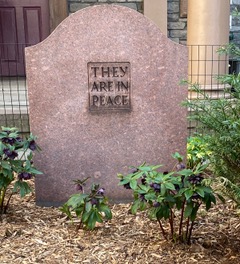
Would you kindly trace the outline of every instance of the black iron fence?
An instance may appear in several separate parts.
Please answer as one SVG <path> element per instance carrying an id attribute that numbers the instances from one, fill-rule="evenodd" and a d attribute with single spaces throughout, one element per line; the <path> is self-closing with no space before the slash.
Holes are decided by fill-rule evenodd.
<path id="1" fill-rule="evenodd" d="M 10 127 L 16 127 L 23 133 L 29 133 L 30 130 L 29 125 L 28 104 L 28 100 L 25 69 L 25 61 L 24 50 L 27 44 L 16 44 L 0 43 L 0 125 Z"/>
<path id="2" fill-rule="evenodd" d="M 23 133 L 29 133 L 30 129 L 29 124 L 27 87 L 25 73 L 25 67 L 24 50 L 27 45 L 25 44 L 0 44 L 0 125 L 3 126 L 16 127 Z M 240 68 L 240 61 L 230 58 L 226 55 L 220 55 L 217 51 L 220 46 L 207 45 L 201 46 L 189 46 L 189 55 L 188 80 L 193 83 L 199 83 L 202 89 L 211 96 L 212 100 L 225 96 L 224 91 L 226 87 L 219 82 L 216 77 L 223 74 L 235 72 L 239 72 Z M 197 124 L 193 122 L 189 122 L 188 128 L 190 134 L 196 130 Z M 189 90 L 189 99 L 194 100 L 197 95 Z M 189 115 L 192 115 L 191 111 L 189 111 Z"/>

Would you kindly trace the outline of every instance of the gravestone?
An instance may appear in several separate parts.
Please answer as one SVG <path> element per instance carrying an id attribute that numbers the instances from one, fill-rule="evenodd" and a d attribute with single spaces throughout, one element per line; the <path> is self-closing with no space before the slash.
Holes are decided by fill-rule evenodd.
<path id="1" fill-rule="evenodd" d="M 170 155 L 177 151 L 185 155 L 187 134 L 186 109 L 180 106 L 181 101 L 187 98 L 187 87 L 179 86 L 179 81 L 187 76 L 187 47 L 176 44 L 163 35 L 155 24 L 141 14 L 131 9 L 116 5 L 99 5 L 80 10 L 64 20 L 49 37 L 42 42 L 26 49 L 26 64 L 30 111 L 30 125 L 32 133 L 38 136 L 38 142 L 43 151 L 35 155 L 35 166 L 45 173 L 36 178 L 36 204 L 45 206 L 58 205 L 66 201 L 71 193 L 75 192 L 73 180 L 91 177 L 89 184 L 93 182 L 98 183 L 106 189 L 106 193 L 112 201 L 119 202 L 128 201 L 131 197 L 131 192 L 118 185 L 117 173 L 127 173 L 131 165 L 137 166 L 145 162 L 149 164 L 165 164 L 164 170 L 172 169 L 174 162 Z"/>

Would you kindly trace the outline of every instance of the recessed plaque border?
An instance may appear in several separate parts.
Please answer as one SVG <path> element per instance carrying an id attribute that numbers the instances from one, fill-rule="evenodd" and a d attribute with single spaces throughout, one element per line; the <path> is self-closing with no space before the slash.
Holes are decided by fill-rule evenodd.
<path id="1" fill-rule="evenodd" d="M 88 81 L 88 108 L 89 112 L 94 114 L 99 113 L 118 113 L 131 112 L 132 110 L 132 92 L 131 73 L 131 63 L 128 61 L 120 61 L 99 62 L 91 61 L 87 63 Z M 129 92 L 127 93 L 129 96 L 128 101 L 129 103 L 126 108 L 126 106 L 122 106 L 114 107 L 108 106 L 99 108 L 97 107 L 95 108 L 91 107 L 91 99 L 90 82 L 91 84 L 90 77 L 90 68 L 92 65 L 96 65 L 96 64 L 100 65 L 104 65 L 108 66 L 110 65 L 112 66 L 119 65 L 123 64 L 128 65 L 128 76 L 127 81 L 128 79 L 128 84 Z"/>

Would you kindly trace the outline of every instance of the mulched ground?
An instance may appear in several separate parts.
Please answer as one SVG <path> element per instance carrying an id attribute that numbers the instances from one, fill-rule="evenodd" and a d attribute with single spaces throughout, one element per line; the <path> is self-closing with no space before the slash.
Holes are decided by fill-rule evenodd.
<path id="1" fill-rule="evenodd" d="M 71 223 L 66 218 L 57 208 L 43 208 L 35 205 L 34 193 L 22 199 L 14 197 L 8 214 L 1 216 L 0 236 L 1 244 L 0 264 L 6 263 L 11 264 L 45 263 L 43 264 L 102 263 L 106 264 L 110 263 L 123 264 L 131 263 L 146 264 L 165 263 L 170 264 L 181 263 L 192 264 L 196 263 L 201 264 L 205 263 L 240 264 L 240 218 L 230 201 L 225 204 L 220 204 L 213 208 L 206 214 L 204 210 L 201 211 L 193 231 L 193 242 L 191 246 L 166 242 L 163 238 L 157 222 L 150 221 L 144 213 L 140 213 L 134 216 L 129 213 L 130 204 L 120 204 L 112 206 L 113 218 L 110 222 L 105 223 L 91 232 L 82 230 L 76 231 L 76 227 L 77 223 Z M 167 229 L 169 225 L 163 225 Z"/>

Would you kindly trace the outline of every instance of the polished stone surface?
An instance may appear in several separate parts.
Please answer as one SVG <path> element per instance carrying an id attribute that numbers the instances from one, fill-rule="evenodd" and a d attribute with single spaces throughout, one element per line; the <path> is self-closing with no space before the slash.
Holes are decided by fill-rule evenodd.
<path id="1" fill-rule="evenodd" d="M 114 5 L 100 5 L 81 10 L 73 14 L 63 21 L 51 35 L 41 43 L 26 49 L 26 58 L 27 78 L 30 108 L 30 121 L 31 131 L 38 136 L 38 141 L 42 149 L 41 153 L 35 155 L 35 164 L 45 174 L 36 177 L 36 201 L 38 205 L 58 205 L 65 201 L 75 191 L 72 180 L 91 176 L 89 183 L 93 182 L 100 183 L 106 190 L 106 194 L 114 201 L 120 202 L 131 199 L 131 192 L 118 185 L 117 173 L 126 173 L 131 165 L 139 165 L 144 161 L 150 164 L 165 164 L 164 170 L 171 169 L 174 162 L 170 155 L 177 151 L 184 155 L 186 151 L 186 140 L 187 134 L 186 109 L 180 106 L 181 101 L 187 98 L 187 87 L 179 86 L 179 81 L 187 76 L 187 47 L 178 45 L 165 37 L 154 23 L 136 11 L 125 7 Z M 131 103 L 126 111 L 120 110 L 120 103 L 125 107 L 129 102 L 130 98 Z M 92 71 L 96 71 L 96 82 L 95 86 L 93 80 L 95 72 L 90 73 L 88 64 L 92 67 Z M 108 67 L 102 75 L 98 71 L 102 67 Z M 104 105 L 114 105 L 116 109 L 106 109 Z M 97 107 L 96 111 L 91 111 L 91 102 Z"/>

